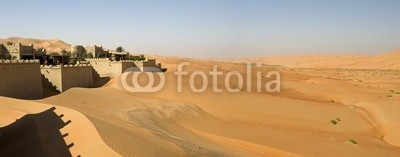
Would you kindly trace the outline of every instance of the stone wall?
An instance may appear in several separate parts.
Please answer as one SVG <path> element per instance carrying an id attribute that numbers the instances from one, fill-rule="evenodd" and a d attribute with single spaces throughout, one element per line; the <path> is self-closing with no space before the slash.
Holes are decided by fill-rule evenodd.
<path id="1" fill-rule="evenodd" d="M 61 92 L 63 92 L 71 88 L 76 87 L 80 87 L 89 88 L 93 86 L 93 70 L 91 66 L 89 65 L 84 65 L 80 64 L 82 65 L 68 65 L 46 66 L 41 66 L 41 71 L 43 78 L 43 84 L 54 88 Z"/>
<path id="2" fill-rule="evenodd" d="M 161 68 L 161 64 L 160 63 L 158 64 L 156 63 L 156 59 L 148 59 L 144 61 L 134 61 L 133 64 L 134 67 L 138 67 L 140 70 L 140 71 L 145 72 L 159 72 L 160 68 Z"/>
<path id="3" fill-rule="evenodd" d="M 122 60 L 118 61 L 112 61 L 107 58 L 87 58 L 86 60 L 90 63 L 94 70 L 94 75 L 96 75 L 96 77 L 108 77 L 113 78 L 117 76 L 122 74 L 125 70 L 129 68 L 134 68 L 131 70 L 135 71 L 139 71 L 154 72 L 160 71 L 160 69 L 161 65 L 156 63 L 156 59 L 149 59 L 145 61 Z"/>
<path id="4" fill-rule="evenodd" d="M 113 78 L 117 76 L 122 74 L 126 69 L 133 66 L 133 62 L 117 61 L 111 61 L 107 58 L 93 58 L 89 59 L 85 59 L 90 63 L 94 70 L 95 74 L 98 77 L 108 77 Z"/>
<path id="5" fill-rule="evenodd" d="M 40 65 L 38 60 L 0 60 L 0 96 L 4 96 L 16 98 L 29 99 L 37 99 L 43 97 L 43 89 L 40 71 Z"/>
<path id="6" fill-rule="evenodd" d="M 156 60 L 154 59 L 147 59 L 147 60 L 142 63 L 144 63 L 143 66 L 146 67 L 157 67 Z"/>
<path id="7" fill-rule="evenodd" d="M 48 87 L 52 87 L 52 88 L 57 90 L 61 92 L 62 90 L 62 84 L 61 71 L 61 67 L 59 66 L 44 66 L 42 65 L 40 70 L 41 72 L 43 85 Z"/>

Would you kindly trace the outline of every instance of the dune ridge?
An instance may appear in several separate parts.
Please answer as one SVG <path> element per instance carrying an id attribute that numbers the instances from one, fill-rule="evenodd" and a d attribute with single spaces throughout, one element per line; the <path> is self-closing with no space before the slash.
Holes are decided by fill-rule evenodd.
<path id="1" fill-rule="evenodd" d="M 1 119 L 0 123 L 1 129 L 0 139 L 2 139 L 0 155 L 3 156 L 97 156 L 101 155 L 112 156 L 119 156 L 102 141 L 98 133 L 93 125 L 85 116 L 78 112 L 64 107 L 43 104 L 30 101 L 19 100 L 10 98 L 0 97 L 1 103 L 0 115 Z"/>
<path id="2" fill-rule="evenodd" d="M 246 65 L 210 60 L 197 60 L 184 58 L 166 57 L 160 57 L 160 61 L 169 69 L 166 73 L 166 86 L 158 93 L 130 93 L 124 90 L 119 77 L 113 79 L 103 87 L 95 89 L 72 88 L 65 93 L 39 101 L 45 103 L 54 104 L 71 108 L 83 113 L 91 120 L 98 130 L 103 140 L 112 148 L 123 156 L 141 155 L 146 156 L 209 156 L 336 156 L 400 156 L 400 149 L 398 145 L 398 118 L 397 114 L 400 96 L 394 93 L 400 90 L 399 81 L 400 75 L 399 71 L 391 70 L 326 69 L 321 68 L 309 69 L 304 69 L 267 66 L 259 68 L 253 67 L 252 79 L 255 79 L 257 69 L 263 71 L 276 70 L 280 72 L 282 79 L 281 93 L 249 93 L 245 92 L 233 93 L 214 93 L 210 83 L 205 93 L 192 93 L 187 85 L 182 87 L 184 92 L 180 93 L 176 91 L 176 77 L 173 73 L 180 62 L 188 61 L 192 63 L 183 70 L 191 73 L 198 70 L 208 72 L 216 63 L 223 74 L 234 70 L 246 75 Z M 189 83 L 189 77 L 185 76 L 182 82 Z M 217 83 L 222 85 L 224 80 L 220 79 Z M 201 81 L 196 81 L 196 85 L 200 86 Z M 251 89 L 257 89 L 254 83 Z M 335 125 L 331 123 L 332 119 L 336 121 Z M 267 82 L 267 77 L 262 79 Z"/>
<path id="3" fill-rule="evenodd" d="M 359 69 L 387 69 L 396 70 L 400 69 L 400 51 L 393 51 L 380 54 L 370 55 L 346 54 L 297 54 L 285 55 L 265 56 L 245 58 L 212 58 L 212 60 L 240 63 L 245 62 L 260 62 L 271 65 L 278 65 L 291 67 L 296 68 L 343 68 L 352 69 L 350 68 Z"/>

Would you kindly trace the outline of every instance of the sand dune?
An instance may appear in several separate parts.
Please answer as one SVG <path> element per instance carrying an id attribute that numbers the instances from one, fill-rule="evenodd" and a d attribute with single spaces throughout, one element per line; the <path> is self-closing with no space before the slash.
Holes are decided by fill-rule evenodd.
<path id="1" fill-rule="evenodd" d="M 182 102 L 168 101 L 136 97 L 120 91 L 108 88 L 100 88 L 98 89 L 72 89 L 58 96 L 45 99 L 42 102 L 64 106 L 75 109 L 85 114 L 91 120 L 98 130 L 104 141 L 113 149 L 123 156 L 184 156 L 191 155 L 218 156 L 221 154 L 227 154 L 234 155 L 238 151 L 229 152 L 232 151 L 225 148 L 221 150 L 217 148 L 222 147 L 200 138 L 196 138 L 190 133 L 175 124 L 174 120 L 178 118 L 184 118 L 208 116 L 203 110 L 192 104 Z M 207 147 L 201 147 L 187 141 L 186 138 L 195 138 L 196 142 L 203 143 Z M 191 136 L 176 136 L 175 133 L 180 135 L 188 134 Z M 98 97 L 98 95 L 108 95 L 103 97 Z M 237 154 L 247 154 L 242 151 Z M 68 99 L 74 97 L 79 99 Z"/>
<path id="2" fill-rule="evenodd" d="M 277 70 L 281 73 L 282 81 L 282 88 L 280 93 L 247 93 L 245 88 L 240 93 L 214 93 L 210 83 L 205 93 L 194 93 L 190 91 L 188 86 L 183 86 L 183 93 L 176 92 L 176 77 L 172 74 L 176 69 L 176 65 L 183 61 L 188 61 L 192 64 L 184 69 L 190 73 L 197 70 L 209 72 L 214 64 L 218 64 L 219 69 L 226 74 L 229 70 L 237 70 L 245 76 L 246 68 L 243 64 L 223 63 L 203 60 L 199 61 L 190 59 L 167 57 L 159 57 L 168 70 L 166 74 L 166 85 L 161 92 L 153 93 L 130 93 L 125 91 L 121 85 L 120 78 L 113 79 L 105 87 L 94 89 L 73 88 L 62 94 L 42 100 L 39 102 L 63 106 L 74 109 L 86 115 L 92 122 L 106 144 L 123 156 L 282 156 L 400 156 L 399 142 L 399 115 L 398 117 L 400 95 L 395 93 L 400 90 L 400 72 L 395 70 L 315 69 L 298 69 L 270 67 L 254 68 L 252 75 L 253 82 L 258 69 L 264 72 L 271 70 Z M 182 82 L 189 83 L 189 77 L 185 76 Z M 223 85 L 223 79 L 219 79 L 218 85 Z M 331 124 L 332 120 L 336 121 L 337 125 Z M 202 81 L 195 81 L 198 86 Z M 269 80 L 263 77 L 264 82 Z M 256 88 L 253 83 L 252 89 Z"/>
<path id="3" fill-rule="evenodd" d="M 0 97 L 1 102 L 0 107 L 0 139 L 1 143 L 0 148 L 0 156 L 86 156 L 97 156 L 101 155 L 110 156 L 119 156 L 102 141 L 95 128 L 87 118 L 79 112 L 63 107 L 32 102 L 2 97 Z"/>
<path id="4" fill-rule="evenodd" d="M 288 55 L 266 56 L 250 58 L 231 58 L 227 59 L 221 58 L 214 58 L 213 60 L 233 62 L 239 63 L 244 62 L 260 62 L 271 65 L 278 65 L 291 67 L 302 68 L 345 68 L 368 69 L 391 69 L 393 70 L 400 69 L 400 51 L 395 51 L 386 53 L 374 55 L 358 55 L 354 54 L 352 55 L 344 54 L 340 55 L 328 54 L 316 54 Z"/>
<path id="5" fill-rule="evenodd" d="M 376 56 L 326 55 L 268 58 L 264 63 L 272 64 L 293 65 L 279 66 L 252 67 L 252 72 L 247 72 L 245 64 L 233 62 L 222 62 L 215 60 L 182 58 L 162 56 L 154 56 L 169 70 L 164 73 L 166 77 L 165 87 L 158 93 L 129 93 L 122 86 L 120 77 L 112 79 L 103 87 L 90 89 L 74 88 L 60 94 L 33 102 L 0 97 L 0 140 L 9 142 L 0 144 L 0 156 L 17 155 L 27 155 L 17 150 L 26 149 L 28 153 L 44 156 L 215 156 L 353 156 L 391 156 L 395 157 L 400 156 L 400 89 L 399 52 L 394 52 Z M 207 89 L 204 93 L 191 92 L 189 84 L 189 76 L 183 76 L 183 92 L 177 92 L 177 79 L 174 74 L 180 62 L 190 62 L 183 70 L 190 74 L 196 71 L 210 72 L 214 65 L 218 65 L 218 69 L 224 75 L 231 71 L 238 71 L 246 79 L 249 74 L 253 83 L 248 87 L 244 87 L 237 93 L 227 93 L 223 76 L 215 83 L 226 92 L 214 93 L 211 82 L 206 85 Z M 265 73 L 275 70 L 281 74 L 281 93 L 256 92 L 257 72 Z M 238 79 L 233 79 L 229 85 L 236 88 Z M 139 83 L 147 83 L 147 78 L 142 75 Z M 195 86 L 200 87 L 203 80 L 195 80 Z M 271 78 L 262 77 L 263 84 L 271 80 Z M 296 66 L 313 68 L 290 68 Z M 32 137 L 27 140 L 18 137 Z M 208 74 L 207 79 L 211 81 L 212 77 Z M 247 88 L 254 92 L 247 93 Z"/>

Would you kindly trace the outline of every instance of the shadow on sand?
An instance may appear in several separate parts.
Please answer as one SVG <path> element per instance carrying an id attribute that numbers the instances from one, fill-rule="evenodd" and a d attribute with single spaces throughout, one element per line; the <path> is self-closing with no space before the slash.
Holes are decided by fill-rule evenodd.
<path id="1" fill-rule="evenodd" d="M 65 122 L 61 119 L 64 115 L 58 115 L 53 111 L 57 108 L 53 107 L 45 111 L 37 114 L 30 114 L 26 115 L 19 119 L 15 122 L 7 126 L 0 128 L 0 156 L 3 157 L 9 156 L 16 157 L 38 156 L 43 157 L 70 157 L 72 156 L 69 149 L 74 146 L 74 143 L 65 143 L 64 137 L 68 136 L 68 133 L 62 134 L 59 130 L 72 122 L 69 120 Z"/>

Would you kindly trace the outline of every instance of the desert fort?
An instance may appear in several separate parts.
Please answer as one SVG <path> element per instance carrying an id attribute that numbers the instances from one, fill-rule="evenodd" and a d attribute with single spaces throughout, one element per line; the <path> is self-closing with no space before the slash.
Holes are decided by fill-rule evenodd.
<path id="1" fill-rule="evenodd" d="M 311 0 L 303 1 L 291 0 L 136 0 L 100 1 L 0 0 L 0 157 L 400 157 L 400 1 L 337 0 L 333 1 Z"/>
<path id="2" fill-rule="evenodd" d="M 159 68 L 161 71 L 161 64 L 157 64 L 155 59 L 148 59 L 143 56 L 128 56 L 128 53 L 124 51 L 106 51 L 101 47 L 95 45 L 84 47 L 80 45 L 72 45 L 70 51 L 63 50 L 59 53 L 55 52 L 46 53 L 46 51 L 43 47 L 35 49 L 33 44 L 25 45 L 9 41 L 5 44 L 0 44 L 0 63 L 2 76 L 0 93 L 4 96 L 27 99 L 31 98 L 35 99 L 44 97 L 43 88 L 52 88 L 59 92 L 63 92 L 73 87 L 83 87 L 88 88 L 98 86 L 93 82 L 99 82 L 100 79 L 110 79 L 122 74 L 127 68 L 137 68 L 138 71 L 145 71 L 149 67 Z"/>
<path id="3" fill-rule="evenodd" d="M 400 52 L 396 51 L 374 55 L 290 55 L 249 58 L 205 58 L 201 59 L 174 57 L 147 54 L 145 55 L 129 53 L 120 48 L 113 50 L 106 50 L 100 46 L 90 46 L 70 45 L 60 40 L 44 40 L 15 37 L 1 40 L 0 49 L 1 58 L 0 63 L 0 156 L 207 156 L 384 156 L 395 157 L 400 156 Z M 165 75 L 165 85 L 160 91 L 151 93 L 127 91 L 121 78 L 126 69 L 134 69 L 128 73 L 157 73 Z M 264 83 L 277 78 L 265 76 L 270 70 L 280 73 L 280 82 L 273 85 L 281 87 L 279 92 L 258 91 L 257 80 Z M 237 75 L 227 77 L 232 70 L 242 75 L 245 83 L 249 80 L 254 82 L 250 86 L 240 85 Z M 239 89 L 232 92 L 215 92 L 216 87 L 222 89 L 227 86 Z M 209 82 L 204 85 L 203 78 L 190 76 L 201 71 Z M 217 80 L 208 74 L 215 66 L 219 73 Z M 147 75 L 140 75 L 139 83 L 149 82 Z M 182 91 L 176 91 L 180 78 L 183 83 Z M 206 87 L 204 92 L 195 92 L 192 88 L 198 88 Z M 177 79 L 176 71 L 182 71 L 186 74 Z M 259 66 L 251 66 L 249 71 L 248 63 L 260 63 Z M 178 66 L 183 62 L 191 63 L 183 67 Z M 224 78 L 230 78 L 229 85 Z M 188 85 L 192 80 L 194 87 Z"/>

